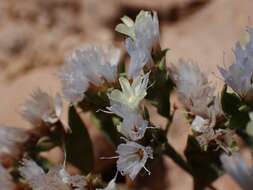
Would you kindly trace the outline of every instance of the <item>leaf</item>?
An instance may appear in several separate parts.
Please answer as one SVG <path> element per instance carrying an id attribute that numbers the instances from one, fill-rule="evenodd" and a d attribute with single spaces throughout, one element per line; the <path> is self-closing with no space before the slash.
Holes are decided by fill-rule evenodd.
<path id="1" fill-rule="evenodd" d="M 237 112 L 237 113 L 232 115 L 229 121 L 229 127 L 233 129 L 245 129 L 249 121 L 249 117 L 247 112 Z"/>
<path id="2" fill-rule="evenodd" d="M 246 126 L 249 121 L 249 116 L 247 110 L 248 112 L 248 106 L 243 104 L 241 101 L 241 99 L 234 93 L 228 93 L 227 90 L 227 86 L 225 85 L 222 91 L 221 102 L 224 113 L 226 113 L 227 116 L 229 121 L 229 127 L 235 129 L 245 129 Z"/>
<path id="3" fill-rule="evenodd" d="M 149 88 L 149 91 L 146 97 L 148 100 L 152 101 L 153 105 L 156 105 L 159 114 L 165 117 L 170 119 L 170 94 L 173 88 L 173 83 L 169 77 L 168 74 L 167 70 L 164 68 L 163 69 L 156 67 L 151 73 L 149 79 L 151 83 L 155 83 Z"/>
<path id="4" fill-rule="evenodd" d="M 169 50 L 168 48 L 165 49 L 160 51 L 155 53 L 155 54 L 152 55 L 153 60 L 155 64 L 156 65 L 157 65 L 162 68 L 166 66 L 165 64 L 166 60 L 166 55 Z"/>
<path id="5" fill-rule="evenodd" d="M 222 108 L 225 113 L 230 115 L 235 114 L 239 111 L 239 109 L 241 106 L 241 102 L 239 97 L 234 93 L 228 93 L 227 91 L 227 87 L 226 84 L 223 88 L 221 96 L 221 100 Z"/>
<path id="6" fill-rule="evenodd" d="M 72 131 L 71 133 L 67 134 L 66 139 L 66 145 L 67 161 L 69 162 L 81 170 L 86 174 L 88 174 L 93 168 L 94 161 L 92 143 L 88 132 L 82 120 L 78 114 L 75 108 L 76 107 L 71 106 L 69 109 L 68 117 L 69 121 L 69 125 Z"/>
<path id="7" fill-rule="evenodd" d="M 115 119 L 109 115 L 102 112 L 96 112 L 92 114 L 92 119 L 96 126 L 103 134 L 110 143 L 116 146 L 117 145 L 120 143 L 120 136 L 115 125 L 114 124 Z"/>

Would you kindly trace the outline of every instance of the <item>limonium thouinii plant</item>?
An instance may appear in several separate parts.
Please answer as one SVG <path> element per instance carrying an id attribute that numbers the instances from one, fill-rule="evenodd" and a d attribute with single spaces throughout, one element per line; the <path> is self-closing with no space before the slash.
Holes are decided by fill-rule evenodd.
<path id="1" fill-rule="evenodd" d="M 134 20 L 127 16 L 122 17 L 122 22 L 116 26 L 116 31 L 125 36 L 124 47 L 129 57 L 129 63 L 123 57 L 123 49 L 110 44 L 84 44 L 73 51 L 66 59 L 61 67 L 58 75 L 62 85 L 62 92 L 53 96 L 39 89 L 35 90 L 23 105 L 20 112 L 22 117 L 34 127 L 26 129 L 1 125 L 0 130 L 0 190 L 28 189 L 43 190 L 119 190 L 119 180 L 124 189 L 132 188 L 138 181 L 140 176 L 152 175 L 152 168 L 156 166 L 154 161 L 164 156 L 170 157 L 176 164 L 193 177 L 194 182 L 193 189 L 201 190 L 207 187 L 214 189 L 212 182 L 227 171 L 243 189 L 251 189 L 253 183 L 252 168 L 247 167 L 240 155 L 236 139 L 241 138 L 249 148 L 253 149 L 253 104 L 252 99 L 253 49 L 253 29 L 247 28 L 248 35 L 246 43 L 237 42 L 234 50 L 235 60 L 228 68 L 218 67 L 225 83 L 222 92 L 217 92 L 215 86 L 194 62 L 182 59 L 177 62 L 166 65 L 166 54 L 169 49 L 163 49 L 160 45 L 160 34 L 158 16 L 156 12 L 141 11 Z M 171 111 L 170 94 L 174 89 L 183 106 L 190 130 L 185 151 L 185 159 L 174 149 L 168 141 L 167 136 L 177 105 Z M 95 161 L 92 141 L 86 126 L 78 113 L 89 112 L 94 126 L 100 129 L 106 140 L 114 146 L 115 150 L 100 158 L 103 163 L 108 159 L 115 160 L 115 167 L 111 168 L 111 177 L 94 169 Z M 64 154 L 64 162 L 54 165 L 41 154 L 50 150 L 55 147 L 60 147 Z M 150 120 L 149 107 L 155 107 L 158 113 L 167 120 L 166 126 L 158 126 Z M 63 110 L 62 96 L 69 103 L 68 116 L 68 123 L 64 124 L 61 118 Z M 80 172 L 73 173 L 68 170 L 70 164 Z"/>

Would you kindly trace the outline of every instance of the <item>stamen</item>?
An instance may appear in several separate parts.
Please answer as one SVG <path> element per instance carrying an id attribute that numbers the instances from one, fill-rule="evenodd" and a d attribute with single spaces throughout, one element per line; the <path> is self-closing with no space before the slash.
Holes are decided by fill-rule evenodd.
<path id="1" fill-rule="evenodd" d="M 148 174 L 149 175 L 151 175 L 151 173 L 144 165 L 143 167 Z"/>
<path id="2" fill-rule="evenodd" d="M 120 157 L 118 156 L 113 156 L 111 157 L 100 157 L 101 160 L 114 159 L 118 159 Z"/>
<path id="3" fill-rule="evenodd" d="M 101 112 L 111 114 L 115 114 L 113 112 L 108 110 L 99 109 L 95 111 L 97 112 L 95 113 Z"/>
<path id="4" fill-rule="evenodd" d="M 140 158 L 140 160 L 142 160 L 144 156 L 144 150 L 140 149 L 138 149 L 137 153 Z"/>

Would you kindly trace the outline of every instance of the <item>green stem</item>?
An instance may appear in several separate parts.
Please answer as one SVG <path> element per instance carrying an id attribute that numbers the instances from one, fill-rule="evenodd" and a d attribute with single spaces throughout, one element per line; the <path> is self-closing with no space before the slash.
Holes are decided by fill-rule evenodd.
<path id="1" fill-rule="evenodd" d="M 190 166 L 187 163 L 177 152 L 169 143 L 166 143 L 166 148 L 165 146 L 164 154 L 168 156 L 178 165 L 185 171 L 189 174 L 193 176 L 194 176 Z"/>

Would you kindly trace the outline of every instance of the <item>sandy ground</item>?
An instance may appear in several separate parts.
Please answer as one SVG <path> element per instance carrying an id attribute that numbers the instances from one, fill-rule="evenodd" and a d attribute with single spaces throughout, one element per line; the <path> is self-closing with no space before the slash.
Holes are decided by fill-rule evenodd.
<path id="1" fill-rule="evenodd" d="M 252 25 L 253 19 L 253 0 L 224 0 L 202 1 L 186 0 L 160 0 L 156 1 L 144 0 L 121 0 L 117 1 L 110 0 L 105 1 L 93 0 L 75 0 L 71 1 L 65 0 L 28 0 L 22 1 L 16 0 L 0 1 L 0 90 L 1 94 L 0 103 L 0 123 L 7 124 L 13 126 L 27 127 L 29 125 L 17 114 L 22 104 L 33 90 L 39 87 L 53 94 L 61 89 L 57 76 L 59 65 L 63 63 L 65 55 L 74 48 L 84 43 L 95 41 L 101 43 L 112 41 L 122 46 L 121 38 L 113 30 L 120 17 L 125 14 L 135 15 L 139 9 L 156 9 L 160 17 L 161 27 L 161 39 L 162 47 L 167 47 L 171 49 L 167 56 L 167 63 L 175 63 L 180 58 L 190 59 L 197 62 L 200 66 L 218 86 L 222 85 L 217 72 L 217 65 L 222 65 L 225 51 L 225 64 L 231 64 L 231 50 L 235 43 L 239 39 L 247 25 Z M 166 171 L 165 176 L 168 189 L 173 190 L 188 190 L 192 182 L 191 178 L 168 159 L 164 159 Z M 169 137 L 170 142 L 182 153 L 188 131 L 180 111 L 177 115 Z M 235 190 L 239 189 L 226 174 L 213 185 L 220 190 Z M 100 135 L 94 132 L 95 137 Z"/>

